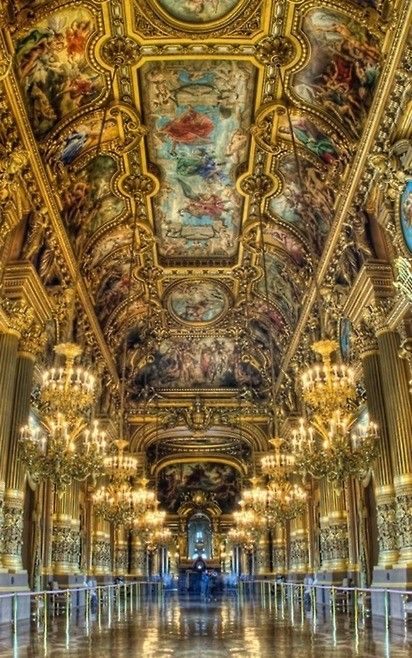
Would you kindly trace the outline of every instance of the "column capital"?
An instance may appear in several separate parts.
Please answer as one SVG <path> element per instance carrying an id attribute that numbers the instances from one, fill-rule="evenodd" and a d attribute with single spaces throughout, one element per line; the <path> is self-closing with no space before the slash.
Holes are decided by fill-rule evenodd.
<path id="1" fill-rule="evenodd" d="M 393 283 L 393 275 L 392 268 L 386 261 L 378 260 L 369 260 L 363 264 L 349 294 L 343 309 L 343 313 L 356 325 L 360 323 L 365 317 L 365 309 L 374 305 L 385 310 L 385 318 L 389 310 L 389 307 L 393 305 L 395 291 Z"/>
<path id="2" fill-rule="evenodd" d="M 12 302 L 17 302 L 25 305 L 30 308 L 30 312 L 33 318 L 38 322 L 43 324 L 53 316 L 54 303 L 51 298 L 47 293 L 38 275 L 36 270 L 30 261 L 17 261 L 9 263 L 5 268 L 4 275 L 4 294 L 6 298 Z"/>
<path id="3" fill-rule="evenodd" d="M 363 359 L 370 355 L 378 353 L 378 344 L 376 334 L 373 326 L 362 320 L 354 329 L 355 342 L 359 352 L 360 358 Z"/>
<path id="4" fill-rule="evenodd" d="M 27 327 L 31 325 L 34 321 L 35 316 L 34 309 L 22 299 L 15 299 L 13 300 L 6 297 L 0 300 L 1 308 L 6 317 L 7 327 L 6 333 L 14 334 L 20 337 Z"/>

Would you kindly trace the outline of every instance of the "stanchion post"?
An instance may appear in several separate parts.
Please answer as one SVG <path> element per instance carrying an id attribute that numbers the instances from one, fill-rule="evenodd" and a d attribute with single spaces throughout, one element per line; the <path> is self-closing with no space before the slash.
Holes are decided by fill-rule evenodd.
<path id="1" fill-rule="evenodd" d="M 334 623 L 336 619 L 336 589 L 333 585 L 331 587 L 330 596 L 332 611 L 332 615 Z"/>
<path id="2" fill-rule="evenodd" d="M 385 589 L 384 592 L 384 601 L 385 621 L 385 628 L 387 629 L 389 625 L 389 593 L 387 589 Z"/>
<path id="3" fill-rule="evenodd" d="M 12 617 L 13 633 L 17 635 L 18 615 L 18 596 L 16 592 L 13 594 L 12 605 Z"/>

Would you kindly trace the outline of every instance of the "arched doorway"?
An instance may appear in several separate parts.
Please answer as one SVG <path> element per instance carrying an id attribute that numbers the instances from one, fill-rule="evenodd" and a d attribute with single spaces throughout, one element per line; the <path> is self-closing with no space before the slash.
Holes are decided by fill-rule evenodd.
<path id="1" fill-rule="evenodd" d="M 188 557 L 194 559 L 200 557 L 206 560 L 212 558 L 212 548 L 213 544 L 212 539 L 212 530 L 210 518 L 205 513 L 197 512 L 189 519 L 187 528 L 188 536 Z"/>

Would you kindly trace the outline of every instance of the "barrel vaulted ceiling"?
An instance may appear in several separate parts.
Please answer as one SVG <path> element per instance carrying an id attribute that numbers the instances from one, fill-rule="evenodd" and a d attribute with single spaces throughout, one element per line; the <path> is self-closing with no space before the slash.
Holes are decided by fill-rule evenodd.
<path id="1" fill-rule="evenodd" d="M 39 160 L 47 178 L 62 237 L 86 287 L 88 303 L 120 374 L 123 337 L 127 335 L 127 374 L 130 399 L 137 402 L 145 385 L 166 399 L 180 400 L 184 393 L 223 396 L 250 389 L 258 400 L 268 389 L 267 367 L 273 353 L 276 375 L 300 319 L 314 271 L 318 268 L 334 223 L 337 202 L 365 136 L 390 38 L 381 0 L 292 1 L 232 0 L 78 0 L 2 2 L 10 17 L 9 47 L 12 51 L 17 97 L 36 144 Z M 261 234 L 262 226 L 266 263 L 269 305 L 266 300 Z"/>

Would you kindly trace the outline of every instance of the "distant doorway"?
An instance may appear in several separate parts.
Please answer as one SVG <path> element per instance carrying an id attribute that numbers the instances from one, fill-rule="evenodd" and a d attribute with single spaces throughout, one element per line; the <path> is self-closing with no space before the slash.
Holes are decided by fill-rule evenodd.
<path id="1" fill-rule="evenodd" d="M 188 523 L 188 557 L 195 560 L 199 557 L 206 560 L 212 558 L 212 532 L 210 520 L 207 515 L 201 513 L 197 513 L 192 516 Z"/>

